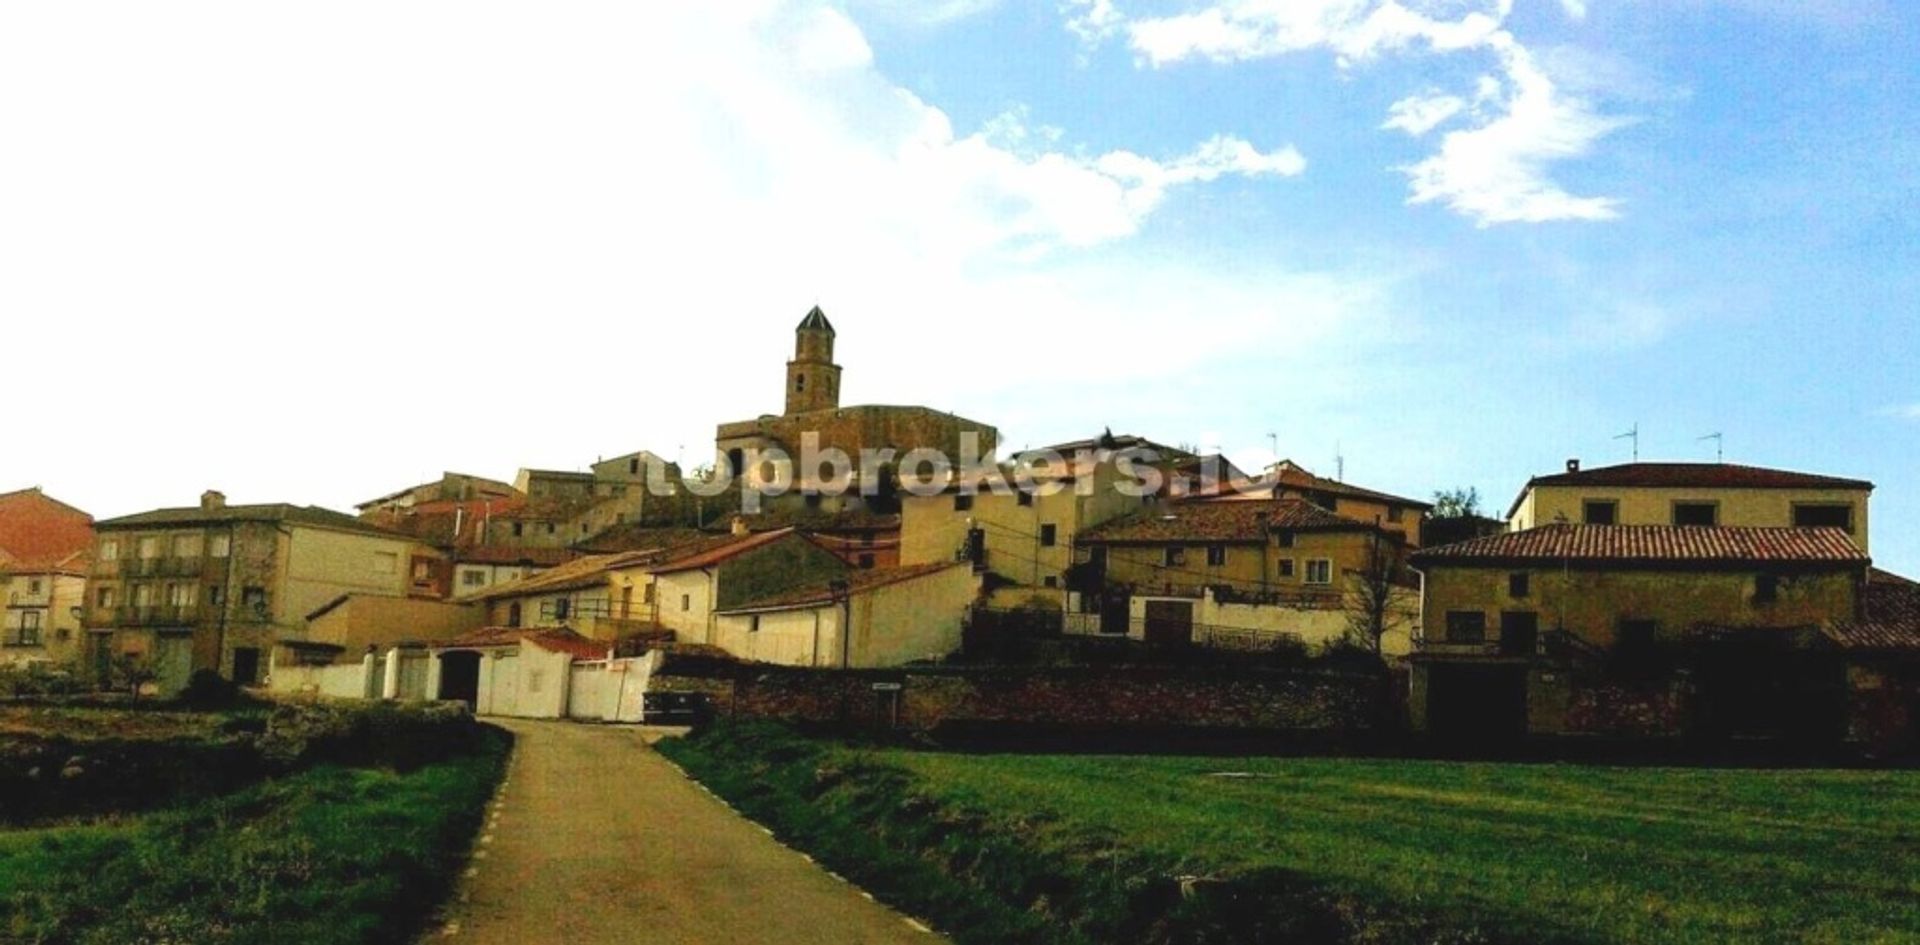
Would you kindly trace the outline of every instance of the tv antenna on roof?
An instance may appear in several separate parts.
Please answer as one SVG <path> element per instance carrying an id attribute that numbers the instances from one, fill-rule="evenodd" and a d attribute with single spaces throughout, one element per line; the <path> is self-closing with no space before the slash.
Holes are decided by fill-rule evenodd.
<path id="1" fill-rule="evenodd" d="M 1639 455 L 1639 440 L 1640 432 L 1636 421 L 1630 430 L 1612 438 L 1616 440 L 1621 439 L 1632 439 L 1632 451 L 1633 461 L 1637 463 Z"/>
<path id="2" fill-rule="evenodd" d="M 1724 463 L 1723 446 L 1723 433 L 1716 432 L 1696 438 L 1696 442 L 1701 441 L 1711 440 L 1715 441 L 1716 447 L 1716 463 Z"/>
<path id="3" fill-rule="evenodd" d="M 1344 457 L 1340 442 L 1336 440 L 1336 481 L 1344 482 Z"/>

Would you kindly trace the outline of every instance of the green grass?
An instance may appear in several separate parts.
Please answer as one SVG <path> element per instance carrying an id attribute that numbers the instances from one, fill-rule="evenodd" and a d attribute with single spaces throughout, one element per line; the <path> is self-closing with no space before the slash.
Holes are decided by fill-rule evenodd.
<path id="1" fill-rule="evenodd" d="M 166 942 L 223 943 L 282 942 L 321 945 L 410 941 L 448 888 L 505 762 L 505 738 L 487 738 L 481 751 L 406 771 L 321 766 L 181 808 L 91 825 L 0 832 L 0 903 L 10 924 L 0 925 L 0 941 L 129 945 Z"/>
<path id="2" fill-rule="evenodd" d="M 859 874 L 856 852 L 835 830 L 864 834 L 883 862 L 860 877 L 882 884 L 874 891 L 944 922 L 963 941 L 988 941 L 942 913 L 941 901 L 969 892 L 995 898 L 1009 922 L 1040 913 L 1057 929 L 1018 940 L 1076 942 L 1242 941 L 1417 942 L 1435 941 L 1719 943 L 1920 943 L 1920 772 L 1626 768 L 1388 760 L 964 755 L 812 744 L 749 727 L 662 745 L 693 772 L 821 858 Z M 1227 892 L 1203 908 L 1149 902 L 1156 878 L 1184 875 L 1217 879 Z"/>
<path id="3" fill-rule="evenodd" d="M 1051 811 L 1078 830 L 1112 832 L 1193 872 L 1235 872 L 1280 865 L 1339 888 L 1484 920 L 1496 927 L 1613 941 L 1676 943 L 1796 941 L 1846 943 L 1920 941 L 1920 773 L 1900 772 L 1628 768 L 1369 760 L 983 756 L 885 751 L 879 759 L 913 772 L 954 803 L 987 808 Z M 1251 773 L 1251 778 L 1219 778 L 1224 771 Z"/>

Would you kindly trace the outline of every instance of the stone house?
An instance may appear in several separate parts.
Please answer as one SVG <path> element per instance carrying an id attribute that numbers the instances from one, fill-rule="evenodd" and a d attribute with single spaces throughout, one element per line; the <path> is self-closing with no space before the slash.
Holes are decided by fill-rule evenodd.
<path id="1" fill-rule="evenodd" d="M 1260 479 L 1218 492 L 1215 497 L 1220 501 L 1264 501 L 1298 499 L 1348 519 L 1379 523 L 1382 527 L 1399 533 L 1410 548 L 1421 544 L 1422 523 L 1432 507 L 1430 503 L 1394 495 L 1319 476 L 1289 460 L 1282 460 L 1269 468 Z"/>
<path id="2" fill-rule="evenodd" d="M 93 542 L 92 516 L 50 497 L 36 487 L 0 495 L 0 606 L 0 666 L 76 669 L 82 655 L 82 622 L 79 615 L 85 602 L 86 577 L 90 567 Z"/>
<path id="3" fill-rule="evenodd" d="M 1083 532 L 1076 545 L 1083 561 L 1069 601 L 1068 632 L 1123 635 L 1155 644 L 1261 649 L 1288 641 L 1319 649 L 1348 638 L 1355 624 L 1371 614 L 1382 622 L 1382 654 L 1396 657 L 1409 652 L 1418 598 L 1413 576 L 1404 566 L 1408 549 L 1402 529 L 1344 517 L 1300 498 L 1275 500 L 1190 500 L 1161 505 Z"/>
<path id="4" fill-rule="evenodd" d="M 1054 467 L 1021 464 L 969 479 L 955 476 L 938 494 L 901 494 L 901 565 L 906 566 L 970 559 L 982 573 L 993 575 L 990 597 L 998 606 L 1020 606 L 1035 602 L 1058 610 L 1066 601 L 1078 537 L 1086 530 L 1135 513 L 1159 501 L 1159 494 L 1134 487 L 1133 464 L 1154 465 L 1160 454 L 1138 451 L 1146 441 L 1131 437 L 1110 437 L 1110 446 L 1069 444 L 1052 447 L 1066 462 Z"/>
<path id="5" fill-rule="evenodd" d="M 1508 516 L 1511 530 L 1520 531 L 1551 524 L 1791 527 L 1834 527 L 1846 531 L 1861 551 L 1869 551 L 1868 507 L 1873 483 L 1854 479 L 1724 463 L 1634 463 L 1583 470 L 1578 460 L 1570 460 L 1564 473 L 1532 478 L 1516 497 Z"/>
<path id="6" fill-rule="evenodd" d="M 149 663 L 161 693 L 179 690 L 195 670 L 207 669 L 244 685 L 262 683 L 273 646 L 282 636 L 297 638 L 305 631 L 307 616 L 344 594 L 367 594 L 398 598 L 439 596 L 430 576 L 441 553 L 412 539 L 336 511 L 285 504 L 229 506 L 220 492 L 207 492 L 198 506 L 157 510 L 98 522 L 86 613 L 89 642 L 88 667 L 96 679 L 108 678 L 115 658 L 131 656 Z"/>
<path id="7" fill-rule="evenodd" d="M 726 536 L 726 540 L 686 553 L 676 552 L 661 563 L 648 568 L 642 593 L 655 623 L 674 634 L 677 641 L 712 645 L 716 634 L 716 613 L 802 586 L 845 578 L 851 569 L 839 557 L 798 530 L 788 528 L 763 533 Z"/>
<path id="8" fill-rule="evenodd" d="M 1869 559 L 1843 527 L 1792 527 L 1554 524 L 1423 550 L 1411 562 L 1424 577 L 1420 627 L 1412 665 L 1410 711 L 1415 728 L 1443 735 L 1475 738 L 1535 734 L 1677 735 L 1682 733 L 1783 736 L 1831 735 L 1845 698 L 1827 637 L 1861 616 Z"/>
<path id="9" fill-rule="evenodd" d="M 964 619 L 978 592 L 979 579 L 965 562 L 947 562 L 886 569 L 852 570 L 841 577 L 820 581 L 716 609 L 711 644 L 743 660 L 784 665 L 835 668 L 879 668 L 943 659 L 961 648 Z"/>

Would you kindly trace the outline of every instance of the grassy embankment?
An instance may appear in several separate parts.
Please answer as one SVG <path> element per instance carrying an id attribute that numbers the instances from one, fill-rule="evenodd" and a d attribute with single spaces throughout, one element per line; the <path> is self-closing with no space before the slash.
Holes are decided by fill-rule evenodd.
<path id="1" fill-rule="evenodd" d="M 1920 773 L 1592 767 L 1387 760 L 971 755 L 864 749 L 804 741 L 772 727 L 745 725 L 663 745 L 664 751 L 788 839 L 901 907 L 933 919 L 960 942 L 1819 942 L 1920 942 Z"/>
<path id="2" fill-rule="evenodd" d="M 119 944 L 176 942 L 396 943 L 410 941 L 449 888 L 503 767 L 508 741 L 497 733 L 464 740 L 464 748 L 415 766 L 322 764 L 300 767 L 230 794 L 183 799 L 171 808 L 86 822 L 0 831 L 0 942 Z M 376 757 L 386 747 L 368 746 Z"/>

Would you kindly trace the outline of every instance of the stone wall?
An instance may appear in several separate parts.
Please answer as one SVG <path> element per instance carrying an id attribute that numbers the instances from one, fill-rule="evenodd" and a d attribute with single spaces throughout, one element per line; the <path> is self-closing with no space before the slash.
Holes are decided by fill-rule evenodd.
<path id="1" fill-rule="evenodd" d="M 1391 685 L 1382 677 L 1358 674 L 1161 669 L 1029 669 L 885 671 L 830 671 L 742 666 L 730 674 L 709 671 L 697 676 L 680 675 L 671 662 L 654 677 L 655 690 L 707 692 L 717 715 L 931 731 L 950 726 L 1028 726 L 1069 728 L 1214 729 L 1257 731 L 1359 732 L 1379 729 L 1382 718 L 1391 718 Z"/>

